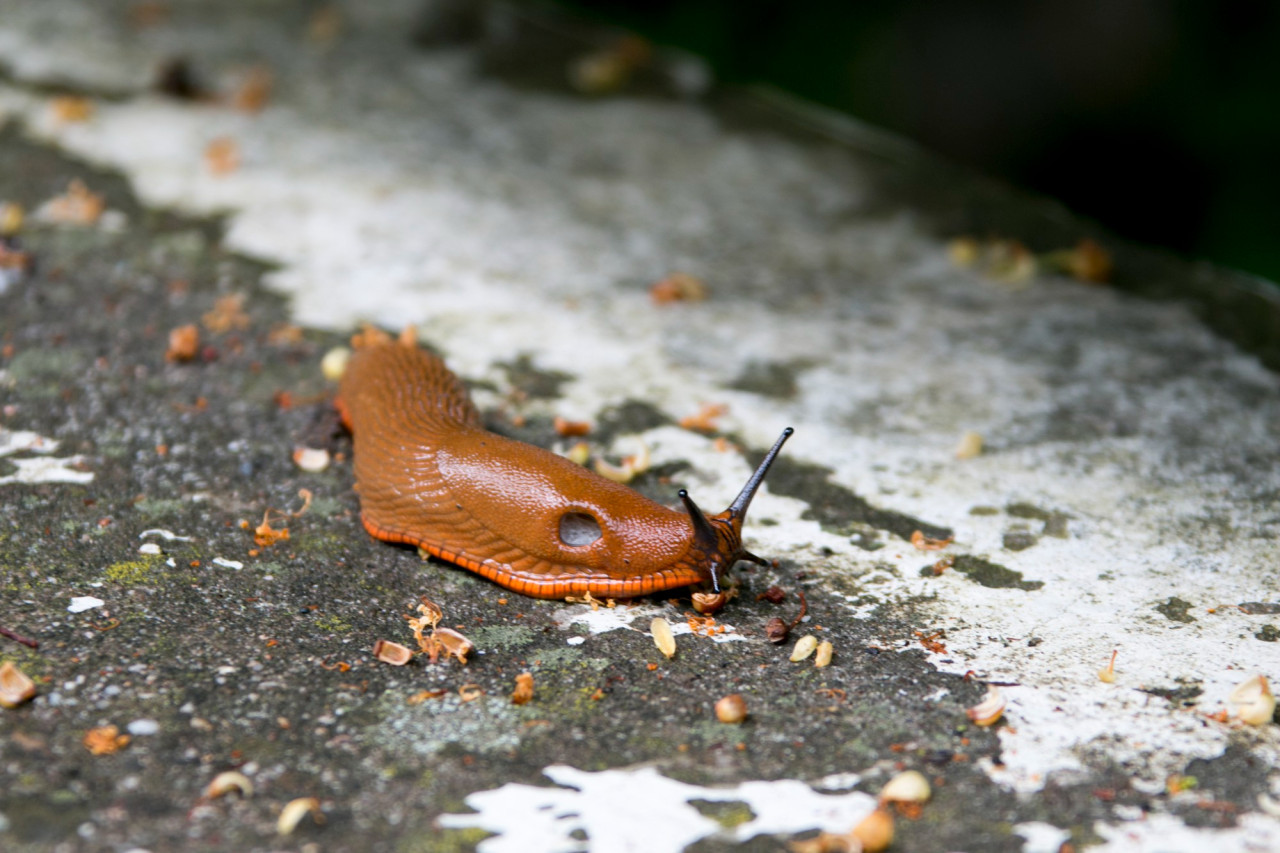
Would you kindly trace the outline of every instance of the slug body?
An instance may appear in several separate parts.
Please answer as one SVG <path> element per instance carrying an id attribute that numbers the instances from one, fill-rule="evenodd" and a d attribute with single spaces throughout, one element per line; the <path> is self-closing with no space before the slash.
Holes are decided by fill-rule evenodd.
<path id="1" fill-rule="evenodd" d="M 701 583 L 719 590 L 719 579 L 739 558 L 762 562 L 741 547 L 741 526 L 749 502 L 791 430 L 787 429 L 730 508 L 708 518 L 681 492 L 688 514 L 669 509 L 553 453 L 485 430 L 464 386 L 439 358 L 410 344 L 383 342 L 356 351 L 344 374 L 336 403 L 343 421 L 354 437 L 354 466 L 364 528 L 377 539 L 414 545 L 527 596 L 549 598 L 590 593 L 598 597 L 628 598 Z"/>

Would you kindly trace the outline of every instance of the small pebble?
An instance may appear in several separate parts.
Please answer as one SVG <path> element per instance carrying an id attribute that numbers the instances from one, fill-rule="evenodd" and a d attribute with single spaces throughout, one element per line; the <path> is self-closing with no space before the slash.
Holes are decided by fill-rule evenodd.
<path id="1" fill-rule="evenodd" d="M 159 723 L 153 719 L 142 718 L 129 722 L 126 728 L 131 735 L 138 736 L 149 736 L 157 734 L 160 728 Z"/>

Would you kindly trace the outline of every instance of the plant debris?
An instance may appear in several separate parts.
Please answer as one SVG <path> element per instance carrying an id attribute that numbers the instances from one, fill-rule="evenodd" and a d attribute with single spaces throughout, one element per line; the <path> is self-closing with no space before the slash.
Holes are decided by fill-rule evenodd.
<path id="1" fill-rule="evenodd" d="M 910 540 L 911 544 L 918 550 L 941 550 L 947 547 L 953 543 L 955 537 L 948 537 L 944 539 L 939 539 L 927 537 L 922 531 L 917 530 L 912 533 Z"/>
<path id="2" fill-rule="evenodd" d="M 534 680 L 532 674 L 526 671 L 516 676 L 516 684 L 515 689 L 510 698 L 513 705 L 523 705 L 532 700 L 534 691 Z"/>
<path id="3" fill-rule="evenodd" d="M 803 619 L 807 612 L 807 601 L 802 591 L 797 592 L 801 605 L 800 611 L 792 622 L 788 623 L 779 617 L 773 617 L 768 620 L 765 627 L 765 634 L 769 642 L 777 644 L 786 641 L 790 631 Z"/>
<path id="4" fill-rule="evenodd" d="M 242 797 L 249 797 L 253 795 L 254 789 L 252 781 L 240 771 L 225 771 L 215 776 L 205 790 L 205 797 L 211 799 L 219 798 L 233 792 L 237 793 Z"/>
<path id="5" fill-rule="evenodd" d="M 818 645 L 818 641 L 814 635 L 806 635 L 797 641 L 789 659 L 792 662 L 799 662 L 804 660 L 813 655 Z"/>
<path id="6" fill-rule="evenodd" d="M 991 726 L 1000 720 L 1006 706 L 1006 700 L 996 686 L 989 686 L 986 696 L 979 704 L 966 709 L 966 715 L 977 725 L 983 727 Z"/>
<path id="7" fill-rule="evenodd" d="M 689 274 L 677 272 L 670 275 L 652 285 L 650 289 L 650 296 L 653 302 L 660 305 L 678 302 L 701 302 L 707 298 L 707 288 L 702 280 Z"/>
<path id="8" fill-rule="evenodd" d="M 676 641 L 670 624 L 662 616 L 652 619 L 650 626 L 650 632 L 657 647 L 668 659 L 676 654 Z"/>
<path id="9" fill-rule="evenodd" d="M 107 725 L 90 729 L 82 739 L 83 746 L 94 755 L 107 755 L 114 754 L 128 745 L 132 738 L 127 734 L 122 734 L 115 725 Z"/>
<path id="10" fill-rule="evenodd" d="M 831 662 L 833 655 L 834 648 L 831 641 L 824 640 L 818 644 L 814 663 L 816 668 L 822 668 L 828 666 Z"/>
<path id="11" fill-rule="evenodd" d="M 1243 722 L 1250 725 L 1261 725 L 1271 722 L 1275 714 L 1276 700 L 1264 675 L 1257 675 L 1236 687 L 1228 697 L 1229 701 L 1237 705 L 1237 716 Z"/>
<path id="12" fill-rule="evenodd" d="M 709 404 L 703 404 L 696 413 L 683 418 L 678 422 L 681 428 L 697 432 L 706 433 L 714 432 L 719 428 L 716 421 L 728 412 L 728 406 L 724 404 Z"/>
<path id="13" fill-rule="evenodd" d="M 395 666 L 402 666 L 408 663 L 413 657 L 413 651 L 404 645 L 390 641 L 379 639 L 373 647 L 373 654 L 380 661 Z"/>
<path id="14" fill-rule="evenodd" d="M 4 627 L 0 627 L 0 636 L 10 639 L 30 648 L 35 649 L 39 647 L 39 642 L 35 640 L 22 635 Z"/>
<path id="15" fill-rule="evenodd" d="M 423 596 L 417 608 L 420 615 L 416 617 L 407 615 L 404 617 L 412 630 L 421 651 L 428 655 L 431 664 L 437 663 L 442 653 L 447 657 L 453 657 L 465 666 L 468 656 L 474 649 L 474 644 L 462 634 L 454 629 L 437 627 L 443 616 L 442 608 Z M 424 634 L 428 627 L 431 631 L 430 635 Z"/>
<path id="16" fill-rule="evenodd" d="M 96 224 L 105 210 L 105 202 L 102 196 L 91 192 L 81 179 L 71 179 L 66 192 L 47 201 L 36 210 L 36 219 L 57 224 L 85 226 Z"/>
<path id="17" fill-rule="evenodd" d="M 732 724 L 740 724 L 745 720 L 748 714 L 747 705 L 743 696 L 737 692 L 723 697 L 715 703 L 715 713 L 717 718 L 721 723 Z"/>
<path id="18" fill-rule="evenodd" d="M 11 662 L 7 661 L 0 665 L 0 707 L 11 709 L 15 708 L 28 701 L 36 695 L 36 687 L 34 681 L 23 673 Z"/>
<path id="19" fill-rule="evenodd" d="M 168 348 L 165 354 L 166 361 L 173 362 L 188 362 L 194 360 L 200 351 L 200 335 L 198 327 L 193 323 L 173 328 L 168 334 Z"/>
<path id="20" fill-rule="evenodd" d="M 289 835 L 296 829 L 301 820 L 309 814 L 317 825 L 324 825 L 325 817 L 320 808 L 319 799 L 312 797 L 305 797 L 292 800 L 283 808 L 277 822 L 277 832 L 281 835 Z"/>
<path id="21" fill-rule="evenodd" d="M 212 309 L 202 316 L 202 323 L 210 333 L 219 334 L 234 330 L 245 330 L 250 324 L 250 318 L 243 310 L 245 298 L 244 294 L 236 293 L 218 297 Z"/>

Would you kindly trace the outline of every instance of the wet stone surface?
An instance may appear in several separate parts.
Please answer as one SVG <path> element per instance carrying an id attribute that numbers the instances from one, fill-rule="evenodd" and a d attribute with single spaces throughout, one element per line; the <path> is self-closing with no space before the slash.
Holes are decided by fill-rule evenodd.
<path id="1" fill-rule="evenodd" d="M 0 713 L 0 850 L 605 850 L 781 850 L 798 834 L 849 831 L 894 772 L 918 768 L 934 785 L 933 801 L 896 819 L 895 851 L 1056 851 L 1061 846 L 1244 853 L 1280 847 L 1280 728 L 1242 723 L 1232 689 L 1256 674 L 1279 681 L 1279 301 L 1273 286 L 1122 243 L 1040 199 L 1027 199 L 844 118 L 709 84 L 693 59 L 660 48 L 620 91 L 584 93 L 580 74 L 634 56 L 616 34 L 520 5 L 389 0 L 369 3 L 0 0 L 0 201 L 20 202 L 29 217 L 0 260 L 0 604 L 0 658 L 36 679 L 36 699 Z M 364 533 L 352 481 L 350 440 L 336 427 L 320 359 L 366 320 L 396 332 L 409 322 L 463 379 L 492 430 L 568 453 L 564 421 L 588 423 L 589 464 L 652 456 L 634 488 L 670 506 L 683 487 L 710 511 L 726 505 L 784 426 L 797 430 L 752 506 L 743 544 L 774 563 L 739 567 L 714 640 L 680 594 L 615 606 L 529 600 Z M 988 252 L 987 235 L 1044 254 L 1098 240 L 1115 264 L 1108 287 L 1035 262 L 1023 278 L 963 261 L 964 237 Z M 468 664 L 375 661 L 377 640 L 416 645 L 408 623 L 424 595 L 478 648 Z M 98 226 L 51 225 L 33 212 L 75 178 L 107 198 Z M 705 301 L 654 300 L 650 288 L 678 274 L 703 282 Z M 833 642 L 831 666 L 787 660 L 803 635 Z M 669 661 L 645 632 L 656 615 L 676 626 L 678 651 Z M 967 716 L 991 684 L 1005 717 L 986 729 Z M 209 780 L 234 768 L 255 790 L 210 800 Z M 330 451 L 330 467 L 308 474 L 290 461 L 299 443 Z M 730 692 L 746 697 L 746 723 L 718 723 L 713 703 Z M 284 804 L 315 797 L 311 810 L 291 835 L 276 832 Z M 172 85 L 175 56 L 201 86 L 201 98 Z M 808 614 L 775 646 L 765 626 L 800 616 Z M 523 672 L 535 680 L 532 702 L 509 699 Z"/>
<path id="2" fill-rule="evenodd" d="M 591 635 L 556 621 L 570 605 L 526 599 L 404 549 L 375 542 L 360 529 L 345 437 L 332 442 L 339 459 L 324 473 L 300 473 L 289 460 L 295 445 L 324 415 L 328 394 L 317 363 L 341 336 L 286 328 L 281 300 L 258 286 L 261 268 L 218 249 L 216 225 L 145 211 L 112 179 L 9 134 L 0 140 L 0 196 L 33 205 L 79 175 L 108 193 L 108 204 L 130 218 L 121 232 L 36 225 L 23 234 L 38 271 L 0 297 L 4 426 L 36 431 L 82 457 L 92 483 L 6 486 L 0 537 L 0 625 L 39 641 L 38 650 L 0 639 L 0 653 L 38 681 L 38 698 L 0 716 L 0 802 L 6 850 L 43 850 L 61 842 L 82 849 L 273 849 L 316 840 L 326 849 L 458 849 L 474 843 L 475 830 L 435 830 L 438 815 L 465 810 L 464 795 L 515 780 L 540 785 L 542 767 L 562 763 L 593 770 L 650 762 L 673 778 L 700 784 L 827 775 L 856 768 L 882 768 L 861 783 L 873 791 L 898 767 L 919 768 L 935 781 L 937 798 L 919 821 L 900 821 L 901 849 L 941 849 L 980 842 L 985 850 L 1020 850 L 1010 828 L 1019 806 L 975 768 L 999 755 L 994 733 L 971 725 L 963 710 L 982 697 L 982 685 L 939 673 L 918 653 L 888 651 L 882 637 L 910 639 L 915 626 L 898 613 L 881 620 L 851 620 L 790 568 L 743 571 L 741 594 L 722 615 L 747 641 L 723 643 L 684 634 L 670 662 L 638 628 Z M 414 645 L 404 620 L 421 595 L 428 595 L 479 648 L 472 661 L 390 667 L 373 659 L 372 646 L 381 637 Z M 825 670 L 787 660 L 792 643 L 764 643 L 763 622 L 796 613 L 799 591 L 808 591 L 809 618 L 791 636 L 812 631 L 836 644 L 835 662 Z M 217 334 L 202 327 L 202 354 L 189 364 L 166 361 L 169 329 L 196 322 L 232 294 L 243 296 L 243 325 Z M 284 802 L 303 796 L 319 797 L 327 823 L 278 842 L 274 822 Z M 112 755 L 93 756 L 80 742 L 91 728 L 147 720 L 159 725 Z M 315 496 L 305 514 L 273 522 L 291 535 L 270 547 L 255 546 L 253 532 L 268 509 L 296 512 L 301 488 Z M 239 768 L 257 788 L 250 798 L 204 796 L 214 774 Z M 744 693 L 751 717 L 742 727 L 716 723 L 711 706 L 728 692 Z M 535 678 L 535 701 L 516 707 L 507 698 L 523 670 Z M 671 622 L 684 622 L 689 603 L 674 597 L 655 603 Z M 66 611 L 73 596 L 99 597 L 103 605 L 75 614 Z M 777 606 L 755 596 L 774 583 L 792 594 Z M 752 849 L 784 849 L 780 839 L 761 837 Z M 623 425 L 641 416 L 634 404 L 615 415 Z M 509 416 L 489 412 L 498 428 Z M 712 839 L 696 849 L 724 849 Z"/>

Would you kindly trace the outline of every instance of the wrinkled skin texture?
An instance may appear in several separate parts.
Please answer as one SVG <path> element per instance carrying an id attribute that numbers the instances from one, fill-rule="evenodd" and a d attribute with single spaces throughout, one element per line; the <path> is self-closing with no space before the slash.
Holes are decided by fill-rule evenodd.
<path id="1" fill-rule="evenodd" d="M 344 375 L 336 405 L 354 437 L 356 482 L 365 530 L 378 539 L 414 545 L 515 591 L 535 597 L 552 598 L 589 593 L 598 597 L 633 597 L 696 584 L 718 586 L 719 577 L 739 559 L 755 559 L 742 548 L 740 534 L 747 504 L 763 476 L 762 469 L 731 508 L 715 516 L 691 515 L 669 509 L 550 452 L 486 431 L 464 387 L 438 357 L 406 343 L 382 342 L 355 352 Z"/>

